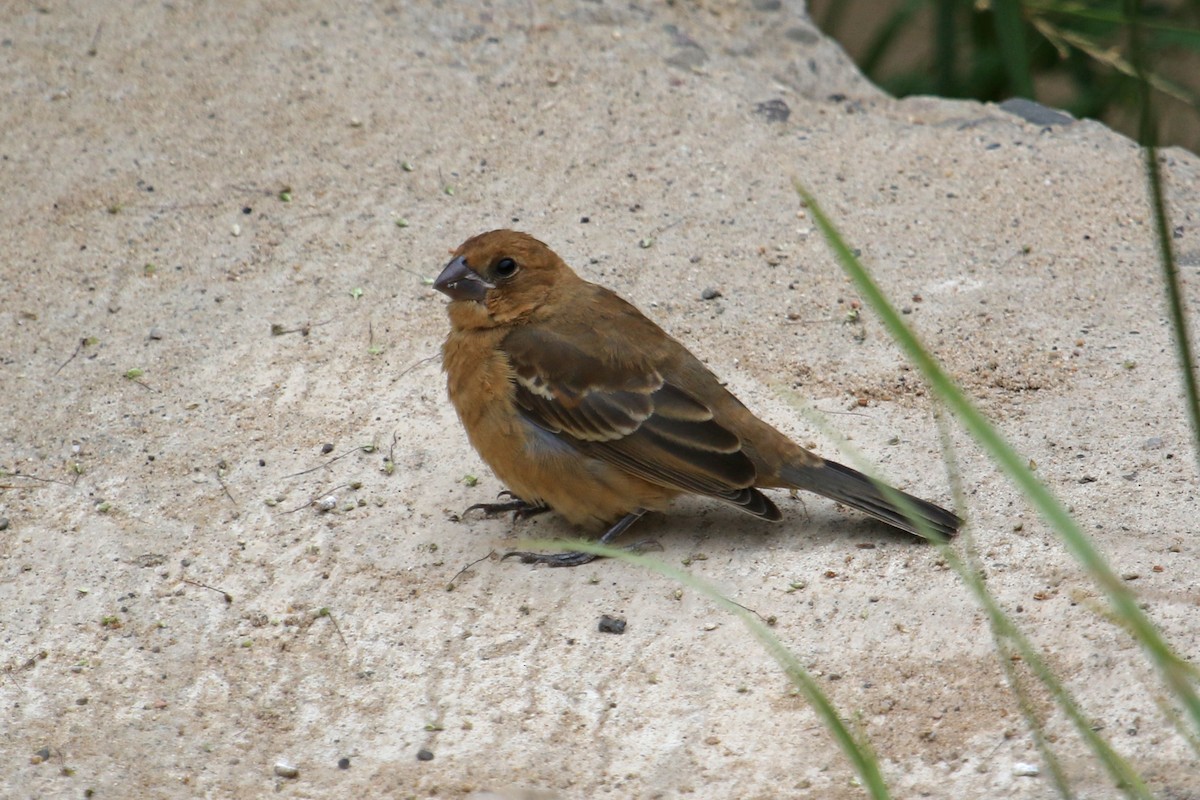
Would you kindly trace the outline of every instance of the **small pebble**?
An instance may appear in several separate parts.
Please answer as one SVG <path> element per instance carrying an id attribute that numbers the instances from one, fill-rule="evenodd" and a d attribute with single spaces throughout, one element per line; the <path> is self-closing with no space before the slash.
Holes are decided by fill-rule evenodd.
<path id="1" fill-rule="evenodd" d="M 321 448 L 321 454 L 327 454 L 333 451 L 334 445 L 330 443 L 324 443 Z"/>
<path id="2" fill-rule="evenodd" d="M 298 768 L 286 762 L 280 761 L 275 764 L 273 770 L 275 775 L 284 778 L 293 779 L 298 777 L 299 772 Z"/>
<path id="3" fill-rule="evenodd" d="M 349 757 L 343 757 L 338 760 L 337 765 L 339 769 L 346 770 L 350 768 L 351 763 Z"/>
<path id="4" fill-rule="evenodd" d="M 1023 762 L 1016 762 L 1013 767 L 1013 775 L 1020 777 L 1033 777 L 1040 774 L 1039 768 L 1036 764 Z"/>
<path id="5" fill-rule="evenodd" d="M 327 512 L 336 508 L 338 504 L 338 499 L 336 495 L 331 494 L 316 501 L 314 504 L 317 510 L 321 512 Z"/>
<path id="6" fill-rule="evenodd" d="M 599 632 L 605 633 L 624 634 L 626 627 L 626 620 L 605 614 L 601 617 L 598 627 Z"/>
<path id="7" fill-rule="evenodd" d="M 786 122 L 790 116 L 791 110 L 787 103 L 780 99 L 774 99 L 763 102 L 757 104 L 754 111 L 769 122 Z"/>
<path id="8" fill-rule="evenodd" d="M 712 287 L 707 287 L 701 293 L 701 299 L 708 301 L 721 297 L 722 293 L 718 290 Z"/>
<path id="9" fill-rule="evenodd" d="M 0 517 L 0 531 L 6 530 L 9 526 L 10 522 L 7 517 Z"/>
<path id="10" fill-rule="evenodd" d="M 240 224 L 234 223 L 231 228 L 231 232 L 234 237 L 240 237 L 242 230 Z"/>
<path id="11" fill-rule="evenodd" d="M 156 327 L 152 327 L 149 331 L 148 335 L 149 339 L 154 340 L 160 340 L 164 337 L 161 328 Z"/>
<path id="12" fill-rule="evenodd" d="M 417 759 L 420 761 L 430 761 L 434 759 L 434 754 L 430 750 L 426 749 L 420 749 L 417 754 Z"/>

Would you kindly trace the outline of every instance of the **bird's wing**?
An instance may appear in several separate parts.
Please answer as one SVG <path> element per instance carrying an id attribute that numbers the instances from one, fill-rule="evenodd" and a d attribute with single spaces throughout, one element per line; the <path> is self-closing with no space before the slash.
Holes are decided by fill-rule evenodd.
<path id="1" fill-rule="evenodd" d="M 716 421 L 712 410 L 682 388 L 668 381 L 650 359 L 606 333 L 604 327 L 590 324 L 585 328 L 558 324 L 552 330 L 539 326 L 518 326 L 502 343 L 516 377 L 516 402 L 526 418 L 585 452 L 655 484 L 728 501 L 762 517 L 779 519 L 778 508 L 755 488 L 756 467 L 743 450 L 739 437 Z M 639 315 L 633 325 L 651 324 Z"/>

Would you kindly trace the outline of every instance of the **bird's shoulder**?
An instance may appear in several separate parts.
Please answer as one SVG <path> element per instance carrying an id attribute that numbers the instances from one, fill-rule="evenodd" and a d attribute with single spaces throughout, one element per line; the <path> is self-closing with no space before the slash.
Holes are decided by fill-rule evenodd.
<path id="1" fill-rule="evenodd" d="M 659 388 L 680 363 L 694 358 L 685 348 L 630 303 L 605 287 L 581 281 L 567 298 L 562 298 L 546 313 L 508 331 L 502 345 L 519 376 L 551 383 L 573 393 L 587 390 L 651 392 Z"/>

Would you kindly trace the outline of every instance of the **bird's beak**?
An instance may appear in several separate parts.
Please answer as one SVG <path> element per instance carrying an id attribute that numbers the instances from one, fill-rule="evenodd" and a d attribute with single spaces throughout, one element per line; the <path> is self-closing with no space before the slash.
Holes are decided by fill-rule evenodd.
<path id="1" fill-rule="evenodd" d="M 463 257 L 459 255 L 449 263 L 434 282 L 434 288 L 445 294 L 453 300 L 467 300 L 482 302 L 485 298 L 487 290 L 494 287 L 468 267 Z"/>

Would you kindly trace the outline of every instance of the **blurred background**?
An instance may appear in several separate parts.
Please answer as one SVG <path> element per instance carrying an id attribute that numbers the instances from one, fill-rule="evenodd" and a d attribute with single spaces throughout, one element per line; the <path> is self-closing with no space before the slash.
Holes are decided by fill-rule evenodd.
<path id="1" fill-rule="evenodd" d="M 1130 0 L 810 0 L 810 14 L 822 29 L 840 43 L 870 79 L 894 96 L 923 94 L 997 101 L 1020 95 L 1081 117 L 1096 118 L 1137 140 L 1143 104 L 1147 101 L 1159 145 L 1178 145 L 1200 154 L 1200 0 L 1169 0 L 1141 3 Z M 1138 66 L 1145 70 L 1146 84 L 1138 79 Z M 1148 97 L 1142 86 L 1151 86 Z"/>

